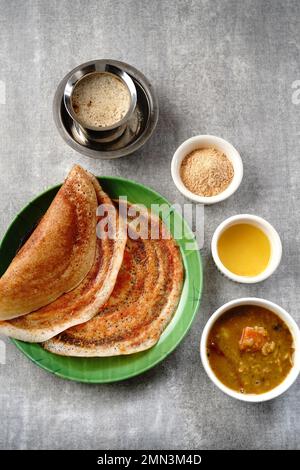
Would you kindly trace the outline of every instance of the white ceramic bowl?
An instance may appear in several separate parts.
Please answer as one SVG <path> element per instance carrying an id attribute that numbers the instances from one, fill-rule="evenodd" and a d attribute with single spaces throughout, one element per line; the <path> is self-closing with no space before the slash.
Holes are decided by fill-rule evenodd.
<path id="1" fill-rule="evenodd" d="M 300 332 L 298 326 L 291 316 L 283 308 L 272 302 L 263 299 L 250 297 L 233 300 L 227 303 L 218 309 L 209 319 L 203 331 L 200 344 L 200 354 L 203 366 L 209 377 L 216 386 L 223 392 L 232 397 L 243 401 L 252 402 L 261 402 L 273 399 L 283 393 L 294 383 L 298 376 L 300 371 Z M 218 318 L 227 311 L 232 308 L 241 305 L 256 305 L 272 311 L 286 323 L 290 330 L 293 337 L 295 350 L 294 355 L 294 363 L 289 373 L 283 381 L 283 382 L 270 391 L 260 394 L 243 394 L 231 389 L 225 385 L 217 378 L 210 365 L 207 355 L 207 341 L 209 333 L 213 325 Z"/>
<path id="2" fill-rule="evenodd" d="M 225 200 L 237 190 L 242 180 L 243 174 L 243 164 L 239 153 L 231 144 L 222 138 L 210 135 L 197 135 L 199 136 L 192 137 L 183 142 L 177 149 L 174 154 L 171 165 L 171 171 L 173 180 L 178 190 L 187 198 L 195 202 L 205 204 L 213 204 Z M 182 181 L 180 174 L 181 163 L 185 156 L 194 150 L 201 148 L 207 148 L 209 147 L 213 147 L 221 151 L 226 155 L 233 165 L 234 173 L 233 179 L 227 188 L 221 193 L 214 196 L 206 197 L 197 195 L 188 190 Z"/>
<path id="3" fill-rule="evenodd" d="M 221 223 L 216 229 L 212 238 L 211 247 L 212 255 L 217 268 L 227 277 L 235 282 L 246 283 L 255 283 L 260 282 L 266 279 L 274 273 L 280 263 L 282 255 L 282 246 L 280 238 L 277 232 L 271 224 L 262 218 L 254 215 L 244 214 L 234 216 L 230 217 Z M 267 236 L 271 245 L 271 251 L 270 260 L 265 270 L 257 276 L 241 276 L 233 273 L 226 268 L 221 261 L 218 254 L 218 241 L 224 230 L 233 225 L 242 223 L 251 224 L 261 229 Z"/>

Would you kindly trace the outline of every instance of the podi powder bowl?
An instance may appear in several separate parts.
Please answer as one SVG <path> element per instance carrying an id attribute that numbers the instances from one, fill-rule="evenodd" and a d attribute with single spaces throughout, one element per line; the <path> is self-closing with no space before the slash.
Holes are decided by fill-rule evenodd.
<path id="1" fill-rule="evenodd" d="M 135 109 L 137 102 L 137 93 L 135 85 L 130 76 L 123 70 L 113 65 L 100 61 L 93 61 L 95 62 L 84 64 L 74 69 L 65 86 L 63 96 L 65 107 L 73 122 L 77 132 L 83 141 L 88 141 L 90 140 L 101 143 L 107 143 L 118 139 L 125 131 L 127 125 Z M 88 126 L 79 121 L 73 107 L 72 100 L 72 95 L 75 88 L 79 81 L 88 75 L 93 74 L 94 73 L 102 73 L 112 75 L 119 79 L 126 87 L 129 93 L 130 98 L 130 102 L 128 110 L 124 117 L 120 120 L 109 126 L 98 127 Z"/>

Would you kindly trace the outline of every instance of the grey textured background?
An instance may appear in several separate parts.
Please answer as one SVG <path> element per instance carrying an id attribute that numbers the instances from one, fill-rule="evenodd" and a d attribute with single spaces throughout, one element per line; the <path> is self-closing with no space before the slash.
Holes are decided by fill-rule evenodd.
<path id="1" fill-rule="evenodd" d="M 299 241 L 300 224 L 298 179 L 300 175 L 299 144 L 299 106 L 292 104 L 292 83 L 300 77 L 299 63 L 300 41 L 300 4 L 296 1 L 140 1 L 136 0 L 72 1 L 0 1 L 0 80 L 6 84 L 6 104 L 0 104 L 0 205 L 1 209 L 0 232 L 1 237 L 13 217 L 29 200 L 49 186 L 62 181 L 73 162 L 79 163 L 99 175 L 119 175 L 135 179 L 151 186 L 173 201 L 183 202 L 170 177 L 170 164 L 173 152 L 181 142 L 192 135 L 210 133 L 225 137 L 238 148 L 244 161 L 245 175 L 240 191 L 226 202 L 205 209 L 205 246 L 202 252 L 205 274 L 205 287 L 201 309 L 191 331 L 175 352 L 159 366 L 142 376 L 114 385 L 92 386 L 68 382 L 55 377 L 32 364 L 7 339 L 7 364 L 0 366 L 0 447 L 5 448 L 130 448 L 174 448 L 231 449 L 300 448 L 300 394 L 299 381 L 282 397 L 269 403 L 254 405 L 237 402 L 224 395 L 209 381 L 199 361 L 198 344 L 203 326 L 213 311 L 227 300 L 246 295 L 262 296 L 283 305 L 299 322 Z M 145 147 L 135 155 L 115 161 L 95 161 L 76 153 L 62 141 L 54 126 L 51 109 L 53 95 L 58 82 L 71 68 L 89 59 L 106 57 L 126 61 L 143 71 L 157 89 L 161 111 L 159 123 L 155 134 Z M 250 212 L 266 217 L 280 232 L 285 250 L 280 268 L 270 279 L 260 285 L 238 285 L 224 279 L 214 267 L 209 250 L 210 239 L 216 226 L 226 217 L 241 212 Z"/>

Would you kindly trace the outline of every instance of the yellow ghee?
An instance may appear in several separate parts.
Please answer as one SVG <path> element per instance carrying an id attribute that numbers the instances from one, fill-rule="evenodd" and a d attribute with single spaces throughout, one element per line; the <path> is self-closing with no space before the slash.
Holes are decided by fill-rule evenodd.
<path id="1" fill-rule="evenodd" d="M 231 226 L 223 231 L 219 239 L 218 244 L 218 254 L 221 261 L 226 268 L 233 273 L 242 276 L 257 276 L 265 270 L 269 262 L 271 254 L 271 245 L 268 236 L 259 228 L 253 225 L 244 223 Z"/>

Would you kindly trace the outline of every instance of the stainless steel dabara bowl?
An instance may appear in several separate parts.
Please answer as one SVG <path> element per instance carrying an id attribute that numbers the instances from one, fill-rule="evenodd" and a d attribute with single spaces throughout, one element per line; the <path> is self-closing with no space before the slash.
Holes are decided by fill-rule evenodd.
<path id="1" fill-rule="evenodd" d="M 67 111 L 74 123 L 76 130 L 83 140 L 86 139 L 101 143 L 106 143 L 111 142 L 117 139 L 123 134 L 130 119 L 135 109 L 137 101 L 137 93 L 135 85 L 130 76 L 123 70 L 114 65 L 109 64 L 104 61 L 98 60 L 84 64 L 75 68 L 68 79 L 64 89 L 64 103 Z M 130 105 L 126 114 L 121 120 L 110 126 L 104 127 L 99 127 L 85 126 L 77 120 L 77 117 L 72 104 L 72 94 L 77 84 L 84 76 L 97 72 L 111 74 L 117 76 L 124 84 L 127 88 L 130 95 Z"/>

